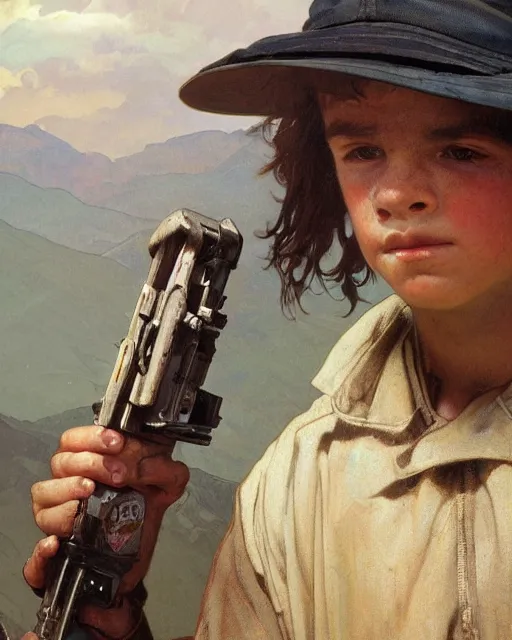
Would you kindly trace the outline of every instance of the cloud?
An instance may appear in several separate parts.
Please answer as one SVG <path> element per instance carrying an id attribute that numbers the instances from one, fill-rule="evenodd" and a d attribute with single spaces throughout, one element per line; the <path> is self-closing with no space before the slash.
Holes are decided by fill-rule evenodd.
<path id="1" fill-rule="evenodd" d="M 178 101 L 177 92 L 182 83 L 205 65 L 235 49 L 267 35 L 299 29 L 307 16 L 308 0 L 216 0 L 212 11 L 212 0 L 172 0 L 153 2 L 139 0 L 0 0 L 1 71 L 0 76 L 0 122 L 18 125 L 36 122 L 83 150 L 98 150 L 114 157 L 139 150 L 147 144 L 202 128 L 234 129 L 252 124 L 254 119 L 203 115 L 186 108 Z"/>
<path id="2" fill-rule="evenodd" d="M 61 11 L 80 13 L 89 7 L 91 3 L 91 0 L 43 0 L 37 3 L 37 0 L 33 0 L 34 4 L 38 4 L 40 8 L 39 14 L 43 16 Z"/>
<path id="3" fill-rule="evenodd" d="M 191 23 L 201 26 L 206 34 L 224 38 L 232 42 L 263 37 L 271 32 L 292 31 L 299 29 L 307 16 L 307 9 L 310 4 L 309 0 L 250 0 L 217 0 L 214 5 L 210 0 L 169 0 L 165 2 L 154 2 L 150 5 L 144 0 L 95 0 L 95 6 L 120 16 L 131 15 L 133 21 L 141 31 L 168 33 L 172 30 L 175 23 Z"/>
<path id="4" fill-rule="evenodd" d="M 22 127 L 40 120 L 50 114 L 57 117 L 72 117 L 76 120 L 89 117 L 102 109 L 109 109 L 114 110 L 120 107 L 124 101 L 124 96 L 113 91 L 101 90 L 77 93 L 62 93 L 51 87 L 36 88 L 30 86 L 14 87 L 4 93 L 2 100 L 2 111 L 5 121 L 12 125 Z M 24 105 L 23 109 L 19 110 L 20 103 Z"/>
<path id="5" fill-rule="evenodd" d="M 0 67 L 0 90 L 8 89 L 14 87 L 18 87 L 22 86 L 22 72 L 13 73 L 8 69 L 4 67 Z"/>
<path id="6" fill-rule="evenodd" d="M 173 75 L 166 66 L 140 62 L 127 69 L 114 70 L 103 77 L 104 83 L 126 97 L 118 108 L 100 108 L 84 117 L 76 118 L 72 114 L 46 115 L 40 117 L 36 122 L 55 135 L 67 141 L 81 151 L 91 150 L 91 140 L 94 140 L 94 150 L 115 157 L 137 152 L 149 143 L 163 141 L 183 133 L 208 128 L 222 128 L 222 122 L 216 121 L 213 115 L 211 124 L 207 124 L 203 115 L 184 106 L 179 100 Z M 250 118 L 230 119 L 230 128 L 248 127 L 254 120 Z M 78 91 L 78 78 L 71 84 Z"/>
<path id="7" fill-rule="evenodd" d="M 20 20 L 33 18 L 37 18 L 39 12 L 38 7 L 32 6 L 30 0 L 0 0 L 0 35 L 11 25 Z"/>

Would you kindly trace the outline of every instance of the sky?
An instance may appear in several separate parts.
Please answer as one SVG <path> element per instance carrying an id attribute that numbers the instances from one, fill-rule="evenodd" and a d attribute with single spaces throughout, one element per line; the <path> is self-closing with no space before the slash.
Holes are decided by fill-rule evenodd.
<path id="1" fill-rule="evenodd" d="M 195 131 L 209 129 L 233 130 L 250 126 L 255 119 L 202 114 L 184 106 L 178 99 L 179 86 L 202 67 L 236 49 L 268 35 L 299 30 L 307 17 L 310 0 L 0 0 L 0 123 L 23 127 L 34 124 L 68 142 L 81 151 L 102 153 L 115 158 L 141 151 L 146 145 Z"/>

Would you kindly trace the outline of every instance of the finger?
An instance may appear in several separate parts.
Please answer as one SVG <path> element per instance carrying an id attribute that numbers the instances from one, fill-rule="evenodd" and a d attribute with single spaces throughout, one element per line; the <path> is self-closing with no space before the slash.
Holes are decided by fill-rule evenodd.
<path id="1" fill-rule="evenodd" d="M 160 456 L 154 456 L 142 460 L 139 466 L 139 481 L 141 485 L 148 485 L 157 487 L 169 496 L 177 500 L 183 493 L 190 478 L 190 472 L 188 468 L 184 463 Z"/>
<path id="2" fill-rule="evenodd" d="M 47 535 L 55 535 L 61 537 L 67 537 L 71 535 L 73 528 L 74 521 L 78 512 L 79 502 L 77 499 L 54 507 L 40 510 L 35 517 L 36 525 Z"/>
<path id="3" fill-rule="evenodd" d="M 116 454 L 122 451 L 125 443 L 125 439 L 123 435 L 116 431 L 99 426 L 79 426 L 66 431 L 61 435 L 58 451 L 78 452 L 89 451 L 99 453 L 105 453 Z"/>
<path id="4" fill-rule="evenodd" d="M 49 560 L 54 557 L 57 552 L 59 545 L 57 537 L 52 536 L 41 540 L 37 543 L 31 556 L 23 568 L 23 575 L 27 583 L 33 588 L 39 589 L 45 587 L 46 573 Z"/>
<path id="5" fill-rule="evenodd" d="M 174 447 L 174 443 L 171 445 L 166 445 L 149 442 L 132 437 L 126 439 L 125 445 L 119 457 L 129 467 L 134 467 L 141 464 L 141 462 L 147 458 L 152 458 L 157 456 L 161 456 L 166 459 L 171 459 L 172 454 Z"/>
<path id="6" fill-rule="evenodd" d="M 54 507 L 73 500 L 78 500 L 88 498 L 93 492 L 95 488 L 95 483 L 90 479 L 78 476 L 54 479 L 35 483 L 32 487 L 31 491 L 33 512 L 35 517 L 43 509 Z"/>
<path id="7" fill-rule="evenodd" d="M 39 640 L 37 635 L 32 632 L 29 632 L 22 636 L 21 640 Z"/>
<path id="8" fill-rule="evenodd" d="M 131 486 L 145 496 L 151 508 L 155 508 L 159 514 L 180 499 L 184 492 L 190 476 L 188 468 L 182 463 L 178 463 L 174 461 L 166 460 L 160 457 L 146 459 L 141 466 L 142 474 L 140 478 L 137 482 L 133 482 Z"/>
<path id="9" fill-rule="evenodd" d="M 116 456 L 103 455 L 89 451 L 83 451 L 78 453 L 62 452 L 54 454 L 51 460 L 51 469 L 54 478 L 74 477 L 78 476 L 91 479 L 98 482 L 113 486 L 122 486 L 126 479 L 128 474 L 126 465 Z"/>

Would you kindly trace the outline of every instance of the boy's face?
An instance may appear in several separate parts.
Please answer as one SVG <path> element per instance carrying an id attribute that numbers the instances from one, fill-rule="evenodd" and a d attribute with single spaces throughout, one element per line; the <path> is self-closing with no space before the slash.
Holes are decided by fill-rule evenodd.
<path id="1" fill-rule="evenodd" d="M 448 310 L 474 303 L 486 304 L 496 296 L 512 292 L 512 111 L 509 122 L 498 112 L 379 83 L 364 82 L 363 96 L 349 98 L 320 95 L 320 101 L 328 142 L 334 158 L 338 177 L 355 234 L 367 263 L 413 308 Z"/>

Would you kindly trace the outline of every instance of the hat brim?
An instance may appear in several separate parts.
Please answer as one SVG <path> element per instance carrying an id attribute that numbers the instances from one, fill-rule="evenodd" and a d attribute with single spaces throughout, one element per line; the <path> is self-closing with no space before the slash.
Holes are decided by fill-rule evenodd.
<path id="1" fill-rule="evenodd" d="M 402 25 L 371 25 L 362 22 L 357 29 L 344 27 L 266 38 L 243 50 L 239 50 L 204 69 L 183 85 L 180 90 L 180 98 L 189 106 L 198 110 L 227 115 L 266 116 L 284 117 L 293 110 L 293 105 L 300 101 L 305 91 L 332 84 L 333 74 L 342 74 L 335 80 L 342 82 L 344 78 L 356 77 L 384 82 L 438 96 L 456 99 L 479 105 L 512 110 L 512 61 L 507 57 L 421 29 L 412 30 Z"/>

